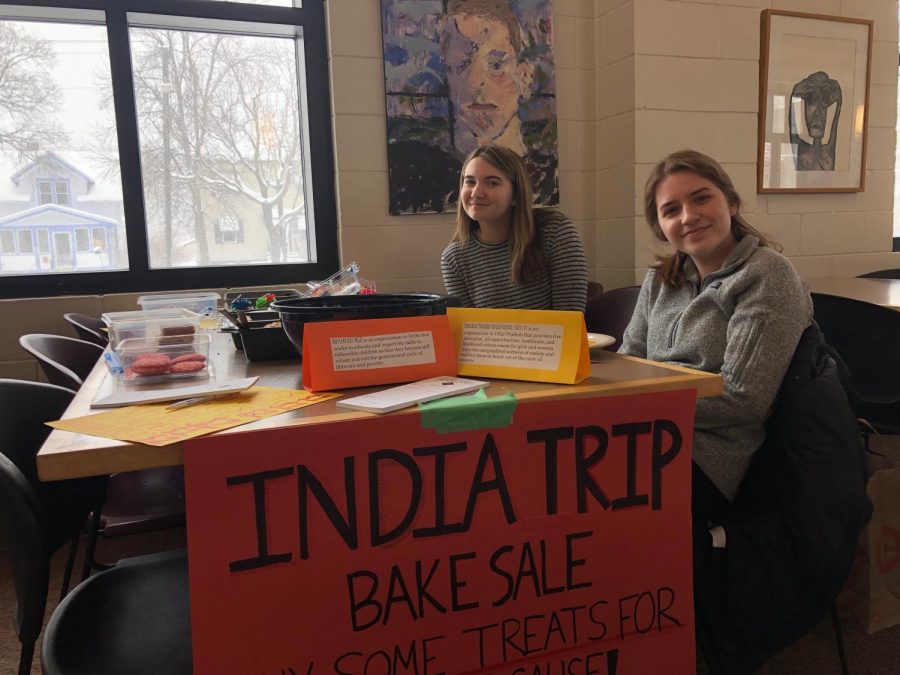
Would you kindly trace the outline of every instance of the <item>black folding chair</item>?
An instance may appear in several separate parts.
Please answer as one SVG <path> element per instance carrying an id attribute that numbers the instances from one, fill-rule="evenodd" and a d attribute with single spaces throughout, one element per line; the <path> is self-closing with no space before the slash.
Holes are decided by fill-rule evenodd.
<path id="1" fill-rule="evenodd" d="M 107 477 L 87 478 L 43 483 L 37 477 L 36 454 L 51 430 L 45 423 L 60 417 L 74 396 L 72 391 L 51 384 L 4 379 L 0 379 L 0 538 L 12 564 L 12 573 L 17 599 L 16 627 L 21 643 L 19 673 L 23 675 L 30 673 L 35 643 L 41 631 L 48 592 L 50 557 L 67 541 L 72 540 L 60 595 L 66 595 L 77 548 L 78 538 L 88 513 L 101 509 L 106 489 Z"/>
<path id="2" fill-rule="evenodd" d="M 848 370 L 852 380 L 851 402 L 858 417 L 865 419 L 881 433 L 900 434 L 900 340 L 900 312 L 874 304 L 844 297 L 812 292 L 816 320 L 830 345 L 835 349 Z"/>
<path id="3" fill-rule="evenodd" d="M 105 324 L 101 319 L 78 313 L 65 313 L 62 317 L 72 325 L 79 339 L 96 344 L 101 347 L 105 347 L 108 343 L 108 335 Z"/>
<path id="4" fill-rule="evenodd" d="M 82 576 L 83 580 L 89 576 L 91 569 L 104 569 L 109 566 L 97 561 L 95 555 L 97 536 L 117 536 L 170 528 L 185 525 L 185 515 L 183 469 L 179 467 L 163 467 L 133 472 L 118 473 L 110 476 L 108 496 L 102 513 L 93 513 Z M 103 351 L 98 345 L 72 338 L 45 334 L 31 334 L 20 337 L 20 345 L 36 358 L 50 381 L 74 389 L 79 389 Z"/>
<path id="5" fill-rule="evenodd" d="M 900 268 L 893 269 L 888 269 L 880 270 L 858 275 L 859 278 L 897 279 L 900 279 Z"/>
<path id="6" fill-rule="evenodd" d="M 103 351 L 98 345 L 78 339 L 48 334 L 26 334 L 19 338 L 20 346 L 35 358 L 49 381 L 54 384 L 76 390 L 80 388 Z"/>
<path id="7" fill-rule="evenodd" d="M 585 310 L 585 323 L 588 332 L 605 334 L 614 337 L 616 341 L 606 349 L 616 351 L 621 344 L 624 333 L 631 319 L 640 289 L 638 285 L 605 291 L 588 298 Z"/>

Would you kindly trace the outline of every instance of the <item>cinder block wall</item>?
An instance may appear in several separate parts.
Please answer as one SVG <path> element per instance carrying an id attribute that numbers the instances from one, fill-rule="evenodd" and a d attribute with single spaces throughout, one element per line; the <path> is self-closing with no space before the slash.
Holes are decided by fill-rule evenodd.
<path id="1" fill-rule="evenodd" d="M 802 276 L 854 276 L 865 271 L 900 266 L 900 254 L 891 252 L 896 134 L 898 6 L 896 0 L 704 0 L 700 2 L 661 0 L 632 0 L 634 19 L 635 101 L 635 212 L 634 223 L 636 280 L 641 278 L 654 250 L 660 250 L 650 240 L 640 204 L 644 182 L 653 164 L 670 151 L 689 146 L 714 156 L 726 166 L 745 202 L 744 211 L 749 221 L 778 240 Z M 756 170 L 760 11 L 769 8 L 875 20 L 869 109 L 869 129 L 865 192 L 848 194 L 756 195 Z"/>

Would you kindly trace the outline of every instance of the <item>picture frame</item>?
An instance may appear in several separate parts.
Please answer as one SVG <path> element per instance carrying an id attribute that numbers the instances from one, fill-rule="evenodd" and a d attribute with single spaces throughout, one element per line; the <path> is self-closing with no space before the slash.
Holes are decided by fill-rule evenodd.
<path id="1" fill-rule="evenodd" d="M 761 12 L 757 182 L 757 193 L 860 192 L 864 190 L 873 22 L 869 20 L 768 9 Z"/>

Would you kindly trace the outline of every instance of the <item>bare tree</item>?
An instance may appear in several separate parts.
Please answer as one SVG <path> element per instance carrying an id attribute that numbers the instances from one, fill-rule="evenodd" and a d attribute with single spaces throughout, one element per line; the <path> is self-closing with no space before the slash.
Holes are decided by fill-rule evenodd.
<path id="1" fill-rule="evenodd" d="M 294 60 L 274 45 L 262 43 L 252 53 L 242 53 L 238 44 L 231 43 L 224 48 L 223 57 L 228 66 L 228 80 L 215 96 L 209 123 L 208 152 L 200 154 L 204 169 L 201 179 L 215 192 L 240 197 L 256 204 L 267 232 L 270 261 L 284 262 L 290 227 L 304 211 L 300 128 Z"/>
<path id="2" fill-rule="evenodd" d="M 267 233 L 269 261 L 284 262 L 287 238 L 303 210 L 302 170 L 295 65 L 291 44 L 263 38 L 155 30 L 140 32 L 141 47 L 135 50 L 135 89 L 138 100 L 145 190 L 157 195 L 182 214 L 189 210 L 199 265 L 209 260 L 208 214 L 222 215 L 253 204 Z M 177 212 L 162 215 L 167 227 L 180 221 Z M 167 231 L 163 237 L 170 249 L 165 258 L 171 260 L 172 233 Z"/>
<path id="3" fill-rule="evenodd" d="M 0 21 L 0 150 L 15 153 L 19 159 L 35 157 L 48 148 L 58 147 L 65 137 L 55 118 L 61 99 L 61 94 L 53 73 L 56 57 L 50 44 L 32 35 L 20 24 Z"/>

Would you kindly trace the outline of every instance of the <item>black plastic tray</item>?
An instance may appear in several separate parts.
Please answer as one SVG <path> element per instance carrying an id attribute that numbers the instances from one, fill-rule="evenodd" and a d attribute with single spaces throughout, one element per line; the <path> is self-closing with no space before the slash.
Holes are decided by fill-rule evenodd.
<path id="1" fill-rule="evenodd" d="M 299 356 L 282 328 L 278 327 L 267 328 L 259 327 L 260 328 L 237 329 L 223 329 L 223 331 L 231 334 L 236 349 L 243 351 L 249 361 L 293 360 L 297 360 Z"/>

